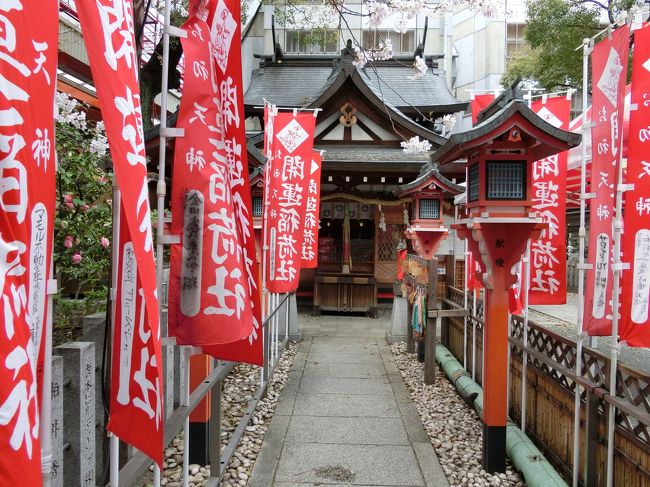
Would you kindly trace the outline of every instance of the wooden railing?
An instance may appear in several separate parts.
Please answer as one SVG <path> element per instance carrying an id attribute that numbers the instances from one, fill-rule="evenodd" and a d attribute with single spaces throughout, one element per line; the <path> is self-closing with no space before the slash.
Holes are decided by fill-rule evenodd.
<path id="1" fill-rule="evenodd" d="M 526 432 L 554 465 L 570 480 L 572 469 L 574 396 L 576 384 L 581 384 L 582 409 L 581 428 L 581 477 L 586 485 L 599 485 L 604 483 L 606 451 L 606 404 L 613 403 L 617 406 L 615 446 L 615 485 L 650 487 L 650 375 L 620 363 L 617 368 L 617 390 L 615 396 L 611 396 L 606 388 L 609 383 L 610 358 L 598 350 L 583 347 L 583 372 L 576 377 L 575 368 L 577 350 L 576 341 L 556 333 L 536 323 L 528 321 L 528 347 Z M 448 329 L 446 345 L 461 363 L 465 353 L 471 356 L 472 330 L 476 324 L 476 381 L 480 383 L 482 374 L 483 301 L 476 299 L 476 313 L 470 296 L 467 301 L 470 312 L 467 327 L 462 319 L 450 318 L 446 325 Z M 520 423 L 522 358 L 524 325 L 522 316 L 511 316 L 510 328 L 511 371 L 510 380 L 510 417 Z M 446 303 L 461 308 L 465 298 L 461 290 L 449 286 Z M 466 342 L 468 347 L 464 353 L 463 346 Z M 465 329 L 469 337 L 465 341 Z M 466 360 L 469 369 L 470 360 Z"/>

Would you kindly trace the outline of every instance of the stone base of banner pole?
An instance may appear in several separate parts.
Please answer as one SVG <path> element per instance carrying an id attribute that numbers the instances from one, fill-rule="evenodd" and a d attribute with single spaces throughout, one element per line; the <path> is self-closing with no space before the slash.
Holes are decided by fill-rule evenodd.
<path id="1" fill-rule="evenodd" d="M 297 309 L 297 302 L 295 293 L 290 295 L 288 299 L 289 305 L 289 339 L 293 341 L 301 341 L 303 337 L 302 331 L 300 327 Z"/>
<path id="2" fill-rule="evenodd" d="M 393 292 L 394 296 L 391 317 L 391 323 L 390 328 L 386 333 L 386 341 L 390 344 L 402 341 L 406 341 L 407 337 L 407 328 L 408 324 L 406 319 L 407 313 L 407 298 L 403 297 L 402 296 L 401 282 L 395 281 L 393 284 Z"/>

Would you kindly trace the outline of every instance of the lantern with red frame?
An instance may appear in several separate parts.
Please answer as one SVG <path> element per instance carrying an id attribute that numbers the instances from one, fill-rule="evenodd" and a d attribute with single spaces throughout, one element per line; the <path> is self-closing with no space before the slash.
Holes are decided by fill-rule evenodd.
<path id="1" fill-rule="evenodd" d="M 412 241 L 413 250 L 421 257 L 428 260 L 433 259 L 441 243 L 448 235 L 448 228 L 444 226 L 443 217 L 444 198 L 452 198 L 463 191 L 462 187 L 451 182 L 441 175 L 436 164 L 426 166 L 424 171 L 415 181 L 399 187 L 395 194 L 400 197 L 412 194 L 414 196 L 410 224 L 405 231 L 405 236 Z"/>
<path id="2" fill-rule="evenodd" d="M 503 95 L 482 113 L 483 119 L 478 125 L 466 132 L 452 134 L 447 142 L 431 156 L 442 166 L 466 158 L 466 191 L 465 216 L 454 227 L 460 237 L 466 239 L 473 255 L 483 263 L 483 280 L 485 285 L 483 374 L 484 402 L 483 466 L 487 472 L 505 472 L 506 451 L 508 316 L 508 289 L 517 281 L 512 269 L 526 249 L 528 239 L 537 237 L 545 226 L 540 215 L 532 211 L 533 203 L 538 204 L 540 198 L 556 198 L 565 198 L 563 194 L 552 194 L 552 187 L 532 187 L 532 167 L 534 162 L 578 145 L 581 139 L 580 135 L 555 128 L 533 112 L 522 100 L 505 98 L 513 94 L 509 93 Z"/>

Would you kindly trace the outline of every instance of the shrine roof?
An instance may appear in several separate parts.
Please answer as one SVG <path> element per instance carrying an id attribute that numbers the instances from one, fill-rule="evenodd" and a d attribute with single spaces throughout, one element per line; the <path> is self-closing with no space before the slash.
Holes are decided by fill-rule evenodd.
<path id="1" fill-rule="evenodd" d="M 456 184 L 449 180 L 440 173 L 438 164 L 434 163 L 427 163 L 422 169 L 419 176 L 414 181 L 399 186 L 394 194 L 399 197 L 413 193 L 422 189 L 432 183 L 433 183 L 447 193 L 454 196 L 463 193 L 465 189 L 463 186 Z"/>
<path id="2" fill-rule="evenodd" d="M 247 111 L 263 104 L 265 99 L 271 103 L 281 106 L 292 107 L 301 107 L 312 106 L 332 85 L 340 83 L 340 74 L 350 77 L 357 71 L 359 80 L 383 102 L 401 111 L 415 114 L 419 112 L 444 114 L 464 110 L 469 103 L 457 100 L 451 93 L 444 78 L 436 68 L 429 68 L 421 79 L 409 79 L 415 73 L 410 64 L 414 61 L 380 61 L 362 68 L 351 66 L 352 56 L 346 54 L 345 48 L 340 57 L 322 56 L 320 63 L 317 56 L 285 56 L 280 63 L 276 62 L 269 64 L 264 63 L 260 69 L 254 71 L 251 83 L 245 95 L 245 103 Z"/>
<path id="3" fill-rule="evenodd" d="M 559 129 L 547 122 L 532 111 L 523 100 L 515 99 L 509 101 L 500 109 L 469 130 L 452 134 L 446 142 L 431 155 L 431 160 L 441 164 L 450 163 L 475 151 L 479 147 L 504 134 L 515 126 L 525 133 L 533 133 L 532 137 L 541 142 L 530 148 L 538 159 L 569 149 L 580 144 L 582 135 Z"/>

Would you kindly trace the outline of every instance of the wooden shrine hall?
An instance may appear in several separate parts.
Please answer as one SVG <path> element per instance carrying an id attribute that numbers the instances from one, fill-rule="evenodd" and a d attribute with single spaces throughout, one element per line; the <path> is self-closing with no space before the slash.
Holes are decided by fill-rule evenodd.
<path id="1" fill-rule="evenodd" d="M 421 79 L 411 79 L 415 72 L 411 66 L 416 55 L 375 63 L 364 68 L 358 68 L 349 42 L 339 55 L 285 55 L 277 51 L 273 56 L 260 56 L 260 68 L 254 71 L 250 86 L 245 94 L 247 126 L 256 130 L 250 131 L 249 164 L 264 163 L 261 153 L 263 142 L 263 106 L 265 100 L 282 108 L 320 108 L 316 124 L 314 149 L 324 150 L 321 183 L 320 227 L 318 245 L 318 268 L 301 270 L 301 282 L 298 295 L 303 300 L 313 300 L 313 312 L 328 311 L 363 312 L 376 317 L 378 298 L 392 298 L 397 271 L 397 247 L 405 237 L 411 211 L 412 195 L 396 195 L 397 188 L 416 179 L 429 159 L 429 154 L 405 154 L 399 143 L 415 136 L 430 142 L 433 151 L 444 144 L 441 116 L 464 110 L 468 105 L 452 96 L 442 73 L 430 58 L 426 74 Z M 262 171 L 251 168 L 254 212 L 261 218 L 263 186 Z M 449 200 L 438 207 L 438 216 L 453 220 L 453 206 Z M 446 185 L 453 184 L 440 174 Z"/>

